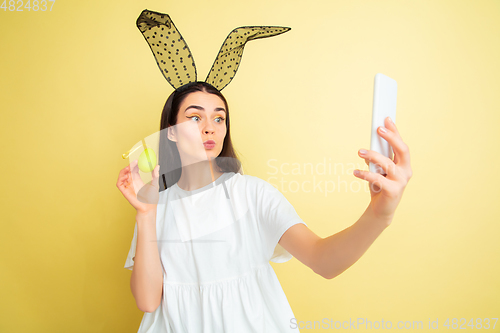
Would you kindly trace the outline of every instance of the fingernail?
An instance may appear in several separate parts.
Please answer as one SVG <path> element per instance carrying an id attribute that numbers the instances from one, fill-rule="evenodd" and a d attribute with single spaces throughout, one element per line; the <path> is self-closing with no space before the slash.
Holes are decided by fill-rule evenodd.
<path id="1" fill-rule="evenodd" d="M 360 149 L 359 152 L 361 155 L 364 155 L 368 152 L 366 150 L 362 149 Z"/>
<path id="2" fill-rule="evenodd" d="M 380 127 L 380 131 L 383 133 L 387 133 L 387 131 L 384 127 Z"/>
<path id="3" fill-rule="evenodd" d="M 361 174 L 360 173 L 359 170 L 354 170 L 354 174 L 357 175 Z"/>
<path id="4" fill-rule="evenodd" d="M 389 117 L 387 117 L 389 121 L 389 122 L 393 123 L 392 119 Z"/>

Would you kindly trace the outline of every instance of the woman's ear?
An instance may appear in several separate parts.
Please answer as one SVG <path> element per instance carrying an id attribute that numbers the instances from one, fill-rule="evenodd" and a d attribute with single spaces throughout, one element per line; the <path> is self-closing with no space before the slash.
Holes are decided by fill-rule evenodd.
<path id="1" fill-rule="evenodd" d="M 169 126 L 168 128 L 167 126 L 167 137 L 170 141 L 177 142 L 176 136 L 175 135 L 175 131 L 173 130 L 173 126 Z"/>

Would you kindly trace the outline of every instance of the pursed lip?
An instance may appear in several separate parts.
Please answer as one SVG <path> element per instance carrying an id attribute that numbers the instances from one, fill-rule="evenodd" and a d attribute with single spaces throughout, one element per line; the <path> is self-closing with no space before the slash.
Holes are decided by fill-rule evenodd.
<path id="1" fill-rule="evenodd" d="M 215 144 L 215 141 L 213 140 L 208 140 L 203 143 L 205 145 L 210 145 Z"/>

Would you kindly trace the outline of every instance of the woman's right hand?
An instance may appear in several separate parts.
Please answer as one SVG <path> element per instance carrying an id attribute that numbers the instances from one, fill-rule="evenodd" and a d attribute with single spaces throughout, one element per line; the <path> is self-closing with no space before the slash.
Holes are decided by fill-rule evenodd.
<path id="1" fill-rule="evenodd" d="M 153 178 L 151 182 L 147 184 L 144 184 L 139 174 L 138 160 L 136 159 L 120 171 L 117 183 L 116 185 L 122 194 L 137 211 L 139 213 L 148 213 L 156 209 L 159 196 L 159 186 L 158 182 L 159 176 L 159 165 L 157 165 L 153 171 Z M 136 196 L 134 188 L 139 190 Z"/>

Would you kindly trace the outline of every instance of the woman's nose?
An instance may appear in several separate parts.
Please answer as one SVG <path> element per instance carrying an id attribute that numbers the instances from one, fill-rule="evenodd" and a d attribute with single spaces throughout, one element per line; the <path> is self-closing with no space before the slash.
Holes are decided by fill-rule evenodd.
<path id="1" fill-rule="evenodd" d="M 210 123 L 208 123 L 204 126 L 203 133 L 207 134 L 212 133 L 214 133 L 214 128 L 212 124 Z"/>

